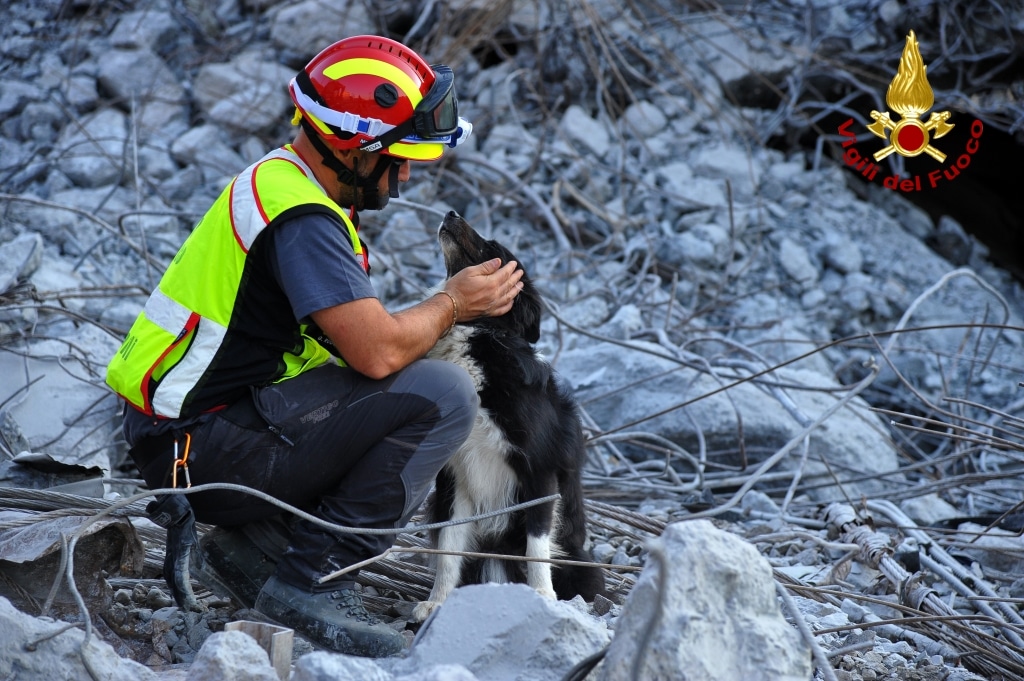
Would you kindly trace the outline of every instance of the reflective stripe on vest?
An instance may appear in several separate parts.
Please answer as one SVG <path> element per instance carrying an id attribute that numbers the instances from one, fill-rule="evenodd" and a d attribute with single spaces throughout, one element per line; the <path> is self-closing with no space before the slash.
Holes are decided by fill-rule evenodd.
<path id="1" fill-rule="evenodd" d="M 298 208 L 330 212 L 338 216 L 347 229 L 355 254 L 362 260 L 363 250 L 355 228 L 343 210 L 327 197 L 310 169 L 289 146 L 274 151 L 242 172 L 226 188 L 178 252 L 108 366 L 106 380 L 109 386 L 136 408 L 148 414 L 171 418 L 188 415 L 189 405 L 199 397 L 210 398 L 203 391 L 209 372 L 231 331 L 230 326 L 249 250 L 260 233 L 284 212 Z M 284 380 L 329 361 L 331 355 L 322 346 L 303 334 L 301 350 L 281 356 L 273 368 L 261 368 L 258 380 L 267 383 Z M 289 337 L 301 335 L 301 327 L 281 332 Z M 217 277 L 209 276 L 214 267 Z M 264 367 L 254 360 L 253 366 Z"/>

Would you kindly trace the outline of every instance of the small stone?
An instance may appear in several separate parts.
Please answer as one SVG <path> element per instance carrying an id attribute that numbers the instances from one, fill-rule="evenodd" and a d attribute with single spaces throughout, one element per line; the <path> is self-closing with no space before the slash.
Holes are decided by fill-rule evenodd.
<path id="1" fill-rule="evenodd" d="M 152 609 L 157 610 L 175 605 L 173 599 L 160 589 L 156 587 L 152 587 L 148 592 L 146 598 L 146 604 Z"/>
<path id="2" fill-rule="evenodd" d="M 593 614 L 599 617 L 609 613 L 614 605 L 614 602 L 600 594 L 595 595 L 592 607 Z"/>

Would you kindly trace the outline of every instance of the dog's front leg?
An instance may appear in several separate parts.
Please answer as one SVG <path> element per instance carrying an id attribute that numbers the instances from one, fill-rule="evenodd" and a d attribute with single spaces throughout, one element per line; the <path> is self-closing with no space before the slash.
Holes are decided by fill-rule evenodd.
<path id="1" fill-rule="evenodd" d="M 414 608 L 411 621 L 422 622 L 437 608 L 441 605 L 451 592 L 459 585 L 464 556 L 442 553 L 437 555 L 435 580 L 429 599 L 420 603 Z M 442 551 L 463 552 L 470 549 L 472 530 L 470 522 L 442 528 L 439 533 L 437 548 Z"/>
<path id="2" fill-rule="evenodd" d="M 540 595 L 552 599 L 556 598 L 552 580 L 551 562 L 538 562 L 551 559 L 551 546 L 550 535 L 545 534 L 538 536 L 528 535 L 527 540 L 526 557 L 539 560 L 528 562 L 527 573 L 527 578 L 529 586 L 535 589 Z"/>
<path id="3" fill-rule="evenodd" d="M 552 554 L 552 545 L 551 536 L 553 529 L 553 524 L 555 502 L 536 506 L 525 510 L 527 533 L 526 558 L 538 559 L 527 562 L 527 581 L 529 586 L 533 588 L 541 595 L 548 598 L 555 599 L 556 595 L 553 585 L 552 576 L 552 565 L 548 561 Z"/>

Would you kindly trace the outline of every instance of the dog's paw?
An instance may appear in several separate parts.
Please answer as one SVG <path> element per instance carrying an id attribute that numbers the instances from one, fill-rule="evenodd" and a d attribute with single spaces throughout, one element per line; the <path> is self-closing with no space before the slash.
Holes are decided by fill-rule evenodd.
<path id="1" fill-rule="evenodd" d="M 413 609 L 411 619 L 412 622 L 423 622 L 442 604 L 434 601 L 422 601 Z"/>

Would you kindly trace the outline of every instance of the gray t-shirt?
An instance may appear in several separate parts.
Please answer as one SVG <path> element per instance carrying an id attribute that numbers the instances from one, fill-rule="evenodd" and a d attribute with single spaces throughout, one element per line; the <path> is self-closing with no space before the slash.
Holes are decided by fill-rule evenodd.
<path id="1" fill-rule="evenodd" d="M 339 222 L 321 214 L 310 214 L 288 220 L 278 225 L 268 234 L 275 257 L 271 259 L 277 281 L 289 300 L 296 319 L 302 323 L 308 323 L 313 312 L 356 300 L 377 296 L 347 235 L 347 231 Z"/>
<path id="2" fill-rule="evenodd" d="M 267 240 L 262 246 L 271 250 L 268 258 L 274 278 L 290 304 L 295 318 L 299 323 L 310 323 L 313 312 L 360 299 L 377 296 L 367 275 L 349 240 L 347 231 L 340 221 L 322 214 L 307 214 L 288 219 L 275 225 L 269 233 L 260 236 Z M 201 414 L 188 419 L 156 419 L 126 406 L 123 427 L 126 440 L 131 447 L 142 438 L 162 434 L 173 428 L 190 429 L 205 420 L 210 414 Z"/>

